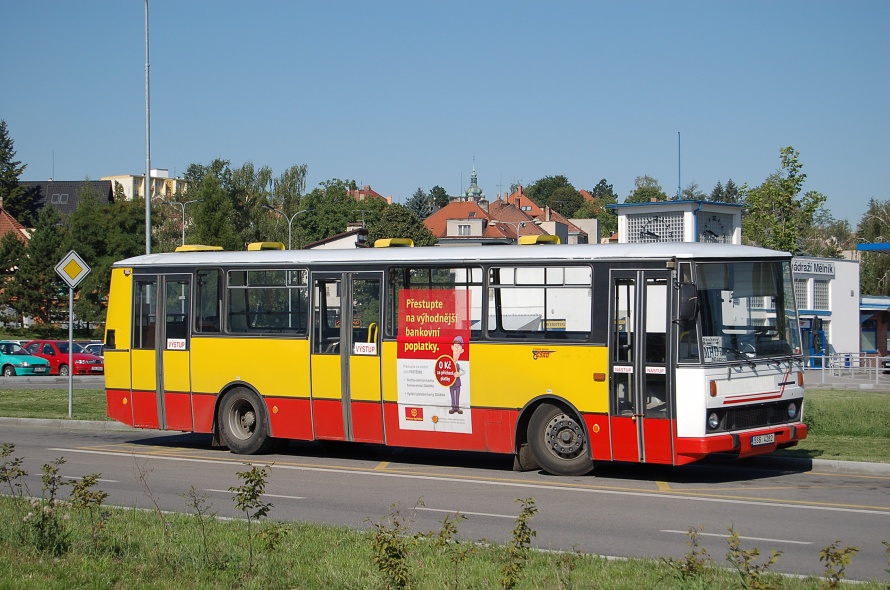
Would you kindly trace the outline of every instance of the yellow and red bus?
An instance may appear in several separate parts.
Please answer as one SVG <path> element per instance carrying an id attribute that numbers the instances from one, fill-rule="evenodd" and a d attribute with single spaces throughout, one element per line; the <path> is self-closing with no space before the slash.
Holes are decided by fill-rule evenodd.
<path id="1" fill-rule="evenodd" d="M 805 439 L 802 351 L 789 254 L 747 246 L 688 243 L 651 244 L 384 248 L 298 251 L 253 247 L 246 251 L 188 251 L 138 256 L 113 264 L 105 339 L 107 409 L 109 417 L 134 427 L 212 433 L 214 442 L 242 454 L 267 452 L 288 440 L 352 441 L 398 446 L 514 454 L 516 469 L 542 469 L 560 475 L 584 474 L 599 460 L 683 465 L 720 452 L 752 457 Z"/>

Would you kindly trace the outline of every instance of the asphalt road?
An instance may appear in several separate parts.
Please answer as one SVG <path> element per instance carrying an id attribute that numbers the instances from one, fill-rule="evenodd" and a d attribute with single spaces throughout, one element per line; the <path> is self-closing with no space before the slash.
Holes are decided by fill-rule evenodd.
<path id="1" fill-rule="evenodd" d="M 544 549 L 576 550 L 608 556 L 681 557 L 688 551 L 686 534 L 691 527 L 702 527 L 702 542 L 716 562 L 723 564 L 730 525 L 742 536 L 743 549 L 758 548 L 764 556 L 777 549 L 784 552 L 773 570 L 796 574 L 821 574 L 818 552 L 835 541 L 860 548 L 846 572 L 850 579 L 886 579 L 887 557 L 881 540 L 890 540 L 890 470 L 885 466 L 847 464 L 847 473 L 834 463 L 805 464 L 758 460 L 744 463 L 714 461 L 679 468 L 614 464 L 600 465 L 591 476 L 560 478 L 538 472 L 514 473 L 510 456 L 403 449 L 366 445 L 292 443 L 283 454 L 254 457 L 235 456 L 224 449 L 211 448 L 208 436 L 150 431 L 104 430 L 92 423 L 0 419 L 3 432 L 0 441 L 16 444 L 16 456 L 24 458 L 32 493 L 40 490 L 40 466 L 62 455 L 67 461 L 61 473 L 72 478 L 101 471 L 100 488 L 110 494 L 107 502 L 122 506 L 187 511 L 184 496 L 191 486 L 208 496 L 219 516 L 237 516 L 228 488 L 240 484 L 236 474 L 248 461 L 273 464 L 266 499 L 274 504 L 269 517 L 279 520 L 302 520 L 365 528 L 385 518 L 396 506 L 403 516 L 410 516 L 413 531 L 438 530 L 444 516 L 458 512 L 468 517 L 458 524 L 462 538 L 508 541 L 520 507 L 517 499 L 534 498 L 539 511 L 530 524 L 538 532 L 533 544 Z"/>

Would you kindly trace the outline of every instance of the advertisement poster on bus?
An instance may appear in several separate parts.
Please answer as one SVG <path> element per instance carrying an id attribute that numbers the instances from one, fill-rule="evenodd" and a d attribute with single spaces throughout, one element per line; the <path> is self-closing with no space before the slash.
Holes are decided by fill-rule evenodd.
<path id="1" fill-rule="evenodd" d="M 407 289 L 400 292 L 399 303 L 400 321 L 397 356 L 399 421 L 401 429 L 467 433 L 472 433 L 470 375 L 470 292 L 466 289 Z"/>

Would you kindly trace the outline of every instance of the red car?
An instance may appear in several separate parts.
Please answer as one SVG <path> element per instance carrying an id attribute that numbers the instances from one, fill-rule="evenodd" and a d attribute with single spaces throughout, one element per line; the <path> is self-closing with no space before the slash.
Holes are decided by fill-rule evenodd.
<path id="1" fill-rule="evenodd" d="M 69 361 L 69 342 L 65 340 L 34 340 L 24 345 L 25 350 L 32 355 L 48 360 L 50 364 L 50 375 L 68 376 L 70 372 Z M 77 343 L 73 343 L 73 362 L 75 375 L 104 375 L 104 360 L 100 357 L 89 353 Z"/>

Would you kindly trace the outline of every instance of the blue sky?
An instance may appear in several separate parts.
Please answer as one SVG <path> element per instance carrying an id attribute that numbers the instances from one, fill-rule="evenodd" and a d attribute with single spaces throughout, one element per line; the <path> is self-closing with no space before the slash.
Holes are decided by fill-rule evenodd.
<path id="1" fill-rule="evenodd" d="M 826 194 L 829 211 L 856 226 L 871 199 L 889 200 L 890 127 L 890 1 L 827 2 L 810 0 L 633 2 L 415 1 L 318 1 L 150 0 L 151 165 L 180 175 L 190 163 L 208 163 L 214 158 L 271 167 L 276 175 L 295 164 L 309 165 L 308 189 L 330 178 L 353 179 L 403 203 L 417 189 L 441 185 L 454 195 L 467 186 L 474 161 L 481 187 L 491 199 L 515 182 L 527 184 L 548 175 L 564 174 L 578 188 L 590 189 L 604 177 L 624 201 L 638 175 L 652 175 L 670 195 L 678 186 L 678 132 L 681 140 L 679 181 L 709 192 L 719 180 L 757 185 L 780 167 L 779 148 L 795 146 L 808 178 L 804 188 Z M 28 166 L 22 180 L 76 180 L 145 171 L 144 2 L 139 0 L 26 1 L 0 0 L 4 59 L 0 61 L 0 118 L 5 119 L 19 159 Z"/>

